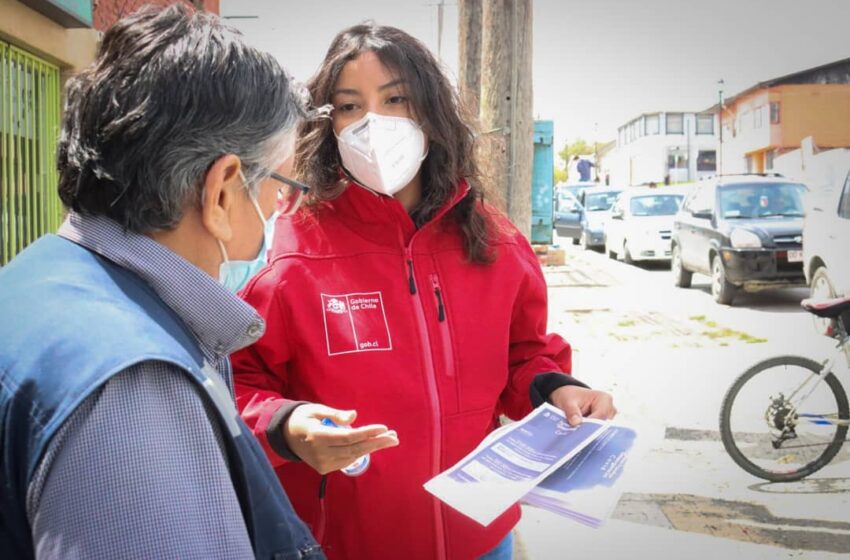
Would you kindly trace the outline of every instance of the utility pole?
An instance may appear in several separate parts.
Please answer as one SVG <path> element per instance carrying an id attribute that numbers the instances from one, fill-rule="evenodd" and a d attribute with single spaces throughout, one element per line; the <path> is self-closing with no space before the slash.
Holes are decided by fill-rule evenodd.
<path id="1" fill-rule="evenodd" d="M 459 53 L 459 62 L 458 67 L 460 96 L 464 105 L 472 117 L 477 121 L 479 116 L 481 81 L 481 53 L 482 31 L 482 0 L 458 0 Z"/>
<path id="2" fill-rule="evenodd" d="M 718 85 L 718 94 L 719 98 L 718 109 L 718 137 L 719 141 L 717 157 L 717 176 L 722 175 L 722 160 L 723 138 L 722 113 L 723 111 L 723 92 L 724 80 L 720 79 L 717 83 Z"/>
<path id="3" fill-rule="evenodd" d="M 491 191 L 503 199 L 508 216 L 524 235 L 531 236 L 531 193 L 533 148 L 532 81 L 532 0 L 483 0 L 482 21 L 481 68 L 480 125 L 485 132 L 482 153 L 482 171 Z"/>
<path id="4" fill-rule="evenodd" d="M 438 57 L 441 58 L 442 56 L 441 51 L 443 31 L 444 11 L 445 4 L 444 0 L 440 0 L 437 5 L 437 15 L 438 23 L 437 21 L 438 31 L 437 43 L 438 47 Z"/>

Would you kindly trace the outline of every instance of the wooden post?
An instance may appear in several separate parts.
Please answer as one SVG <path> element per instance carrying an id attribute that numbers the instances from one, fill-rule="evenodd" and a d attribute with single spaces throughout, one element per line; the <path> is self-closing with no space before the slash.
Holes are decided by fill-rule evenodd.
<path id="1" fill-rule="evenodd" d="M 484 141 L 482 148 L 482 169 L 489 188 L 496 196 L 502 198 L 509 217 L 524 235 L 530 236 L 532 163 L 533 158 L 532 75 L 532 0 L 483 0 L 480 118 Z"/>
<path id="2" fill-rule="evenodd" d="M 481 84 L 481 52 L 482 30 L 482 0 L 458 0 L 459 54 L 458 74 L 460 97 L 465 107 L 473 118 L 478 119 L 480 105 L 479 100 Z"/>

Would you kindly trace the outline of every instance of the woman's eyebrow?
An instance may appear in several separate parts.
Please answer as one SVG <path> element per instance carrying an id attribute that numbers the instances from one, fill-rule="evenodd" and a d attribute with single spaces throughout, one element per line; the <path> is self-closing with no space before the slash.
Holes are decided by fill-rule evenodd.
<path id="1" fill-rule="evenodd" d="M 332 96 L 343 94 L 357 96 L 361 96 L 360 92 L 356 89 L 346 88 L 341 88 L 333 91 Z"/>
<path id="2" fill-rule="evenodd" d="M 405 84 L 407 82 L 403 79 L 397 79 L 390 82 L 379 87 L 379 91 L 382 91 L 396 86 L 401 84 Z"/>

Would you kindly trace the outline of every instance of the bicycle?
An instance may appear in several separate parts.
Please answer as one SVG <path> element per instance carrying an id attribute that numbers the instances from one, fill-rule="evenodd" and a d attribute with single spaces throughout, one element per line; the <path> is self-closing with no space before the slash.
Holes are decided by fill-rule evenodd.
<path id="1" fill-rule="evenodd" d="M 837 340 L 836 354 L 821 363 L 805 357 L 789 355 L 769 358 L 754 365 L 737 378 L 725 395 L 720 414 L 720 433 L 725 449 L 738 465 L 752 475 L 773 482 L 788 482 L 800 480 L 825 466 L 837 455 L 845 441 L 850 423 L 850 411 L 847 394 L 835 374 L 834 367 L 843 353 L 850 371 L 850 297 L 828 300 L 805 300 L 800 304 L 813 315 L 829 320 L 828 335 Z M 765 409 L 765 396 L 768 401 Z"/>

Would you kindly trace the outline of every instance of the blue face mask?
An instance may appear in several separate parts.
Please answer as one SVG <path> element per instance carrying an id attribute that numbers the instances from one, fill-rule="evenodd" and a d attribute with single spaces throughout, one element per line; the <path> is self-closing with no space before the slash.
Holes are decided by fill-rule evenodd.
<path id="1" fill-rule="evenodd" d="M 226 288 L 235 293 L 244 287 L 250 279 L 267 264 L 267 255 L 271 246 L 274 232 L 275 222 L 280 213 L 276 211 L 267 221 L 263 216 L 262 211 L 253 193 L 248 193 L 260 219 L 264 224 L 264 231 L 263 242 L 256 258 L 250 261 L 234 260 L 229 260 L 223 244 L 219 239 L 219 244 L 224 260 L 220 265 L 219 280 Z"/>

